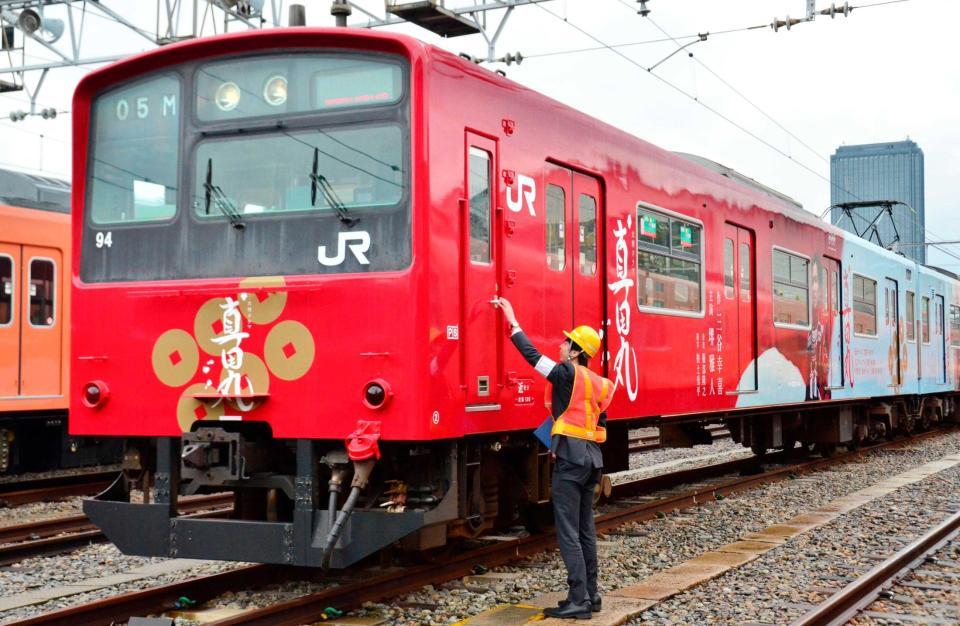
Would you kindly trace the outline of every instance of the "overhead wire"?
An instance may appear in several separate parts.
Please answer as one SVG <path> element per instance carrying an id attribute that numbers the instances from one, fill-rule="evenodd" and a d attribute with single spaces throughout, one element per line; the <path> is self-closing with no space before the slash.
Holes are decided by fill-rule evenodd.
<path id="1" fill-rule="evenodd" d="M 534 5 L 599 44 L 600 49 L 606 49 L 620 57 L 684 96 L 703 107 L 732 126 L 825 182 L 829 185 L 860 199 L 857 195 L 844 188 L 799 160 L 721 112 L 667 79 L 649 70 L 641 64 L 566 18 L 560 16 L 538 3 Z M 885 2 L 863 5 L 857 8 L 864 8 L 906 2 L 910 0 L 892 0 Z M 935 248 L 947 255 L 960 260 L 959 256 L 941 247 L 934 245 Z M 914 216 L 913 223 L 918 226 L 926 233 L 926 229 Z M 932 245 L 937 243 L 931 236 L 926 235 Z M 818 158 L 824 158 L 818 154 Z"/>
<path id="2" fill-rule="evenodd" d="M 747 96 L 711 68 L 696 55 L 690 52 L 690 58 L 754 109 L 799 143 L 818 158 L 828 164 L 829 160 L 777 120 L 763 109 Z M 678 40 L 671 35 L 648 15 L 644 19 L 651 24 L 679 47 L 683 47 Z M 623 0 L 616 0 L 632 11 L 635 9 Z M 712 33 L 706 33 L 708 37 Z"/>
<path id="3" fill-rule="evenodd" d="M 829 179 L 807 165 L 747 128 L 674 83 L 656 73 L 650 71 L 640 63 L 616 49 L 611 47 L 602 40 L 569 20 L 556 14 L 540 4 L 533 4 L 535 6 L 596 42 L 605 49 L 609 50 L 670 88 L 706 109 L 729 124 L 780 155 L 796 164 L 810 173 L 830 184 L 832 183 Z"/>
<path id="4" fill-rule="evenodd" d="M 704 63 L 701 59 L 691 54 L 691 58 L 752 107 L 819 158 L 829 164 L 829 160 L 784 126 L 777 120 L 762 109 L 746 96 Z M 912 225 L 924 233 L 924 238 L 932 243 L 937 243 L 936 239 L 928 233 L 924 224 L 920 223 L 915 210 L 910 206 L 910 210 L 913 215 L 909 218 Z M 646 16 L 645 20 L 650 22 L 653 26 L 676 44 L 681 50 L 683 46 L 673 37 L 650 17 Z M 856 194 L 831 181 L 831 185 L 859 200 L 865 200 Z M 938 250 L 960 261 L 960 257 L 939 246 L 933 246 Z M 866 6 L 875 6 L 905 2 L 909 0 L 897 0 L 889 2 L 884 2 Z M 871 223 L 862 216 L 851 211 L 850 215 L 860 218 L 869 228 Z M 633 11 L 634 7 L 622 0 L 616 1 Z"/>

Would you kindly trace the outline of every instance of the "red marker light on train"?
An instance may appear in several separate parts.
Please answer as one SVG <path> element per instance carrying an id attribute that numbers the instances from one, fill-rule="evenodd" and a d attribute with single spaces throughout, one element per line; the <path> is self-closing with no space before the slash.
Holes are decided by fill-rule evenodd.
<path id="1" fill-rule="evenodd" d="M 364 386 L 363 395 L 363 402 L 369 409 L 381 409 L 386 406 L 393 395 L 392 391 L 388 383 L 381 379 L 376 379 L 369 382 Z"/>
<path id="2" fill-rule="evenodd" d="M 105 383 L 101 381 L 91 381 L 84 385 L 82 397 L 84 405 L 90 408 L 100 408 L 105 404 L 109 397 L 109 390 Z"/>

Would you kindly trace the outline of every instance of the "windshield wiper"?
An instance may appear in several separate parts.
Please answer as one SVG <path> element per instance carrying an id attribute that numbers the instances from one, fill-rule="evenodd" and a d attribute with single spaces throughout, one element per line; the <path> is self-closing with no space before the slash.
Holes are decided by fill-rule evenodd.
<path id="1" fill-rule="evenodd" d="M 245 226 L 240 213 L 232 202 L 226 195 L 219 186 L 212 183 L 213 177 L 213 171 L 212 158 L 208 159 L 206 178 L 203 186 L 205 191 L 205 213 L 209 216 L 211 201 L 226 216 L 234 227 L 240 229 L 244 228 Z"/>
<path id="2" fill-rule="evenodd" d="M 340 221 L 350 227 L 359 220 L 350 216 L 346 207 L 342 201 L 338 196 L 326 177 L 318 173 L 319 149 L 315 147 L 313 157 L 312 170 L 309 175 L 311 182 L 311 205 L 316 206 L 317 189 L 319 188 L 329 206 L 335 210 Z"/>

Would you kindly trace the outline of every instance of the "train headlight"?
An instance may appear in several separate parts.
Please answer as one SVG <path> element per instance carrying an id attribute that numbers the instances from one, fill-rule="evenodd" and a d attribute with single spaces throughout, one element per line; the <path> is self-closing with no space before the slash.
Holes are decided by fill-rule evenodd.
<path id="1" fill-rule="evenodd" d="M 380 378 L 367 382 L 363 389 L 363 402 L 369 409 L 382 409 L 388 404 L 393 395 L 392 391 L 388 383 Z"/>
<path id="2" fill-rule="evenodd" d="M 239 104 L 241 96 L 241 91 L 237 84 L 233 82 L 224 82 L 217 90 L 215 100 L 217 107 L 222 111 L 226 112 L 235 109 Z"/>
<path id="3" fill-rule="evenodd" d="M 268 79 L 263 90 L 263 96 L 265 101 L 272 106 L 279 106 L 285 103 L 287 99 L 287 79 L 281 75 L 275 75 Z"/>
<path id="4" fill-rule="evenodd" d="M 99 408 L 103 406 L 109 398 L 109 389 L 104 382 L 97 380 L 86 383 L 83 387 L 82 398 L 83 404 L 89 408 Z"/>

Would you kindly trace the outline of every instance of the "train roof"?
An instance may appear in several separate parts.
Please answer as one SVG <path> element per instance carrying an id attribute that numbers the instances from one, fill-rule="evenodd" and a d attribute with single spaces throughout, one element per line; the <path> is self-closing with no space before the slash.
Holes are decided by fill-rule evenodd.
<path id="1" fill-rule="evenodd" d="M 70 213 L 70 183 L 61 179 L 37 175 L 6 169 L 0 169 L 0 204 L 51 211 L 62 213 Z"/>
<path id="2" fill-rule="evenodd" d="M 741 184 L 748 186 L 759 192 L 777 199 L 788 205 L 793 207 L 797 210 L 806 212 L 801 203 L 790 197 L 767 186 L 729 167 L 702 156 L 684 152 L 674 151 L 673 153 L 728 178 L 736 181 Z"/>

